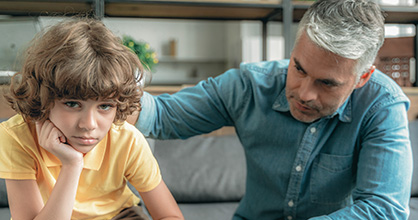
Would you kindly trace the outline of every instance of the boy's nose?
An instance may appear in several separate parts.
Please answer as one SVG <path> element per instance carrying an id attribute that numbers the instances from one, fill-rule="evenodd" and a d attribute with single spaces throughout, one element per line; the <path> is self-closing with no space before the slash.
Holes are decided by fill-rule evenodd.
<path id="1" fill-rule="evenodd" d="M 87 111 L 84 115 L 84 117 L 81 117 L 79 122 L 79 126 L 81 129 L 88 130 L 93 130 L 97 128 L 97 120 L 94 112 L 92 111 Z"/>

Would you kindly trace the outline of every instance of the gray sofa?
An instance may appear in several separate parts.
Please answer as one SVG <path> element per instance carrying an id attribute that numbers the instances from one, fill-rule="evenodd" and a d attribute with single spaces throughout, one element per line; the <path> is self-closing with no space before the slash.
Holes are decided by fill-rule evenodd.
<path id="1" fill-rule="evenodd" d="M 231 219 L 241 197 L 243 196 L 245 188 L 245 173 L 246 169 L 244 153 L 240 143 L 235 135 L 228 135 L 224 136 L 199 136 L 183 140 L 165 140 L 167 141 L 149 139 L 149 142 L 160 165 L 164 180 L 170 189 L 178 203 L 184 215 L 187 220 L 203 220 L 208 219 L 215 220 L 229 220 Z M 410 203 L 411 213 L 409 220 L 418 220 L 418 162 L 414 164 L 414 173 L 412 185 L 412 190 Z M 7 204 L 6 192 L 3 180 L 0 180 L 0 220 L 9 220 L 10 216 Z M 413 150 L 414 158 L 418 158 L 418 121 L 414 121 L 410 123 L 411 140 Z"/>

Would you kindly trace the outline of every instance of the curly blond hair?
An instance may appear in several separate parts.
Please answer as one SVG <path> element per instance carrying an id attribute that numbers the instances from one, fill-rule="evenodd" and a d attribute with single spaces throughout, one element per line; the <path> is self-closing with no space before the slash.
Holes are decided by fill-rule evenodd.
<path id="1" fill-rule="evenodd" d="M 64 98 L 85 100 L 114 99 L 117 103 L 117 112 L 115 118 L 115 122 L 126 120 L 127 116 L 141 109 L 140 100 L 143 90 L 139 83 L 143 74 L 143 68 L 138 58 L 133 52 L 123 45 L 121 40 L 112 33 L 101 21 L 85 18 L 79 18 L 62 21 L 36 36 L 27 50 L 22 69 L 13 77 L 10 89 L 11 93 L 6 97 L 12 108 L 27 120 L 41 121 L 46 120 L 55 100 Z"/>

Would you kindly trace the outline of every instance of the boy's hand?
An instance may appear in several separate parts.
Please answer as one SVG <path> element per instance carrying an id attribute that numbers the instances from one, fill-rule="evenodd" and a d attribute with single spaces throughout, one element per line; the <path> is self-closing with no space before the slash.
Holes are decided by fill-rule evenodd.
<path id="1" fill-rule="evenodd" d="M 40 122 L 36 122 L 36 128 L 38 139 L 40 146 L 57 157 L 61 162 L 64 167 L 64 165 L 79 166 L 83 167 L 83 154 L 75 149 L 70 145 L 66 142 L 66 138 L 62 132 L 49 120 L 42 123 Z"/>

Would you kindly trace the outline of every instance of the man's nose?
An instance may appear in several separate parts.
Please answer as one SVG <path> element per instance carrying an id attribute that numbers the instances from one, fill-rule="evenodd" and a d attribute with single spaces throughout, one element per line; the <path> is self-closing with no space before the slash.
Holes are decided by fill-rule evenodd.
<path id="1" fill-rule="evenodd" d="M 310 79 L 303 79 L 299 89 L 299 97 L 301 101 L 308 102 L 317 99 L 318 93 L 317 89 L 315 87 L 314 82 Z"/>

